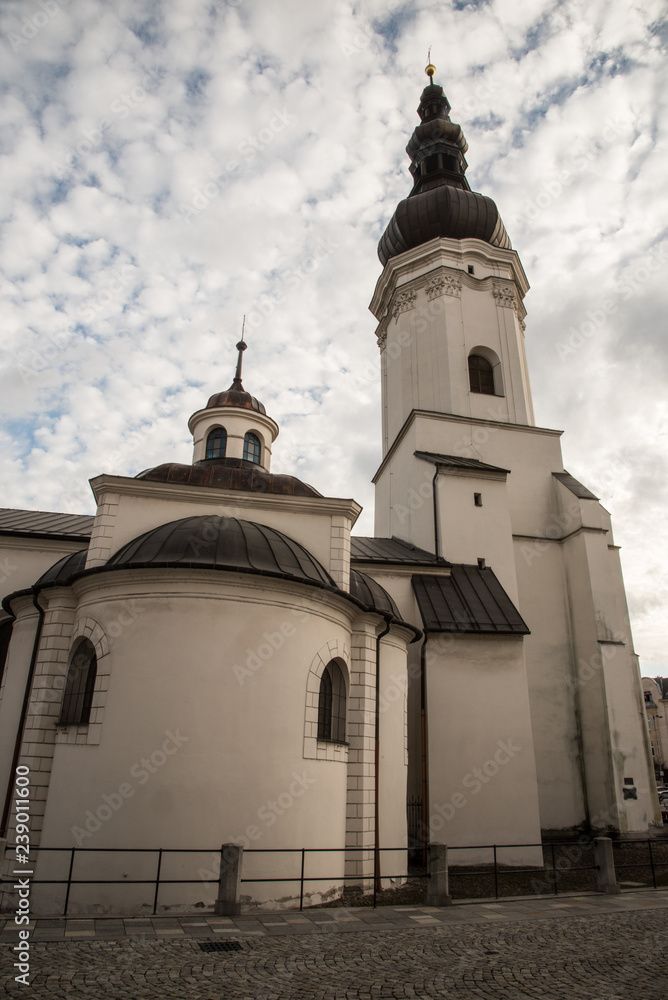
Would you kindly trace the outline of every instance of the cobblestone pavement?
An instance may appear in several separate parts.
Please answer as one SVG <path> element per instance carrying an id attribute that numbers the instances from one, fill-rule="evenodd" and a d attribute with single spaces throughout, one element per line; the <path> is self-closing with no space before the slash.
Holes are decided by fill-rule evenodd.
<path id="1" fill-rule="evenodd" d="M 646 894 L 643 900 L 611 899 L 488 904 L 444 908 L 393 908 L 391 912 L 345 911 L 338 915 L 265 914 L 224 922 L 224 918 L 167 918 L 130 920 L 39 920 L 30 940 L 30 986 L 14 982 L 13 928 L 7 923 L 0 952 L 3 996 L 56 1000 L 89 997 L 93 1000 L 136 1000 L 173 998 L 191 1000 L 405 1000 L 506 998 L 510 1000 L 665 1000 L 668 995 L 665 949 L 668 932 L 668 893 Z M 204 953 L 199 941 L 238 942 L 241 950 Z"/>

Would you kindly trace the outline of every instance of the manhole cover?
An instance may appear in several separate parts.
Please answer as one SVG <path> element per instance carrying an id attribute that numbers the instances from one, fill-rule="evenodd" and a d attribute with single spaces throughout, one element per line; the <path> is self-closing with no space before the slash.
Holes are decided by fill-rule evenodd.
<path id="1" fill-rule="evenodd" d="M 199 945 L 202 951 L 207 952 L 220 952 L 237 951 L 242 950 L 242 946 L 237 940 L 227 940 L 225 941 L 209 941 L 199 942 Z"/>

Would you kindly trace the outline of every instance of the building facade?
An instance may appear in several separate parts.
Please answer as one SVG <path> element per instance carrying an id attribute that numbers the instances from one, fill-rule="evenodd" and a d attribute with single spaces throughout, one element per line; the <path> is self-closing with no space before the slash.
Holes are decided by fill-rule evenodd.
<path id="1" fill-rule="evenodd" d="M 271 473 L 271 451 L 279 427 L 242 385 L 242 340 L 234 380 L 189 419 L 194 445 L 192 465 L 166 463 L 132 478 L 104 474 L 92 480 L 95 516 L 0 510 L 0 558 L 5 558 L 0 649 L 4 667 L 0 695 L 0 781 L 5 805 L 1 836 L 16 844 L 15 777 L 17 767 L 30 770 L 32 844 L 40 848 L 37 877 L 59 879 L 68 847 L 86 847 L 79 878 L 128 877 L 128 886 L 77 886 L 72 911 L 105 912 L 146 909 L 146 893 L 133 884 L 148 876 L 149 857 L 132 850 L 207 851 L 229 841 L 256 850 L 326 849 L 305 873 L 312 902 L 340 893 L 344 876 L 367 887 L 374 876 L 384 885 L 406 874 L 406 797 L 421 804 L 420 838 L 456 847 L 455 863 L 475 860 L 474 844 L 508 844 L 506 863 L 539 863 L 541 837 L 579 833 L 644 834 L 660 824 L 638 666 L 632 642 L 621 571 L 608 513 L 563 467 L 559 431 L 535 426 L 524 343 L 526 276 L 492 199 L 471 191 L 466 178 L 466 142 L 432 69 L 408 150 L 415 186 L 391 219 L 378 247 L 383 269 L 371 302 L 382 363 L 383 457 L 376 475 L 375 536 L 351 534 L 360 509 L 354 500 L 326 496 L 292 476 Z M 246 902 L 294 906 L 295 889 L 268 880 L 292 877 L 284 854 L 249 860 L 248 877 L 267 879 L 244 886 Z M 185 909 L 213 904 L 215 870 L 201 863 L 199 883 L 165 886 L 162 906 Z M 59 909 L 63 886 L 41 886 L 36 898 L 43 913 Z M 164 879 L 185 878 L 180 854 L 165 859 Z M 124 849 L 125 854 L 94 854 L 102 848 Z"/>

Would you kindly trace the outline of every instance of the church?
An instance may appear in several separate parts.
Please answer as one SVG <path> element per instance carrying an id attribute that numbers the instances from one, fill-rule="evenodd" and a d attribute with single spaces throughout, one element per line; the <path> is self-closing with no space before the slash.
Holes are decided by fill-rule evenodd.
<path id="1" fill-rule="evenodd" d="M 0 509 L 0 783 L 3 811 L 0 845 L 18 845 L 15 774 L 29 776 L 31 847 L 39 849 L 33 896 L 35 912 L 61 912 L 71 848 L 78 848 L 74 878 L 107 883 L 72 886 L 70 913 L 145 911 L 156 849 L 165 853 L 160 906 L 174 910 L 214 904 L 216 853 L 225 842 L 245 847 L 243 901 L 274 906 L 296 904 L 291 878 L 290 853 L 310 849 L 306 901 L 317 902 L 339 894 L 344 880 L 387 884 L 407 872 L 407 847 L 433 841 L 456 848 L 459 864 L 474 860 L 478 845 L 514 845 L 506 863 L 539 863 L 541 840 L 578 835 L 646 836 L 661 823 L 619 557 L 608 514 L 593 493 L 564 469 L 558 430 L 535 426 L 525 348 L 527 278 L 494 201 L 468 187 L 465 137 L 430 66 L 418 109 L 419 122 L 407 145 L 413 186 L 386 226 L 378 247 L 382 270 L 371 300 L 381 360 L 382 449 L 375 477 L 375 536 L 353 534 L 360 507 L 352 498 L 325 495 L 297 478 L 271 472 L 272 448 L 280 428 L 250 391 L 241 338 L 233 381 L 191 416 L 192 465 L 167 462 L 131 478 L 104 473 L 91 480 L 95 515 Z"/>

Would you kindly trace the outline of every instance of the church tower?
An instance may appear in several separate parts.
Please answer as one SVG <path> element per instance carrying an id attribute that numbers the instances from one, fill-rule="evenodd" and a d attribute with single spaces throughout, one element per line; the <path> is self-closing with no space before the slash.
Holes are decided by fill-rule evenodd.
<path id="1" fill-rule="evenodd" d="M 451 844 L 536 842 L 541 831 L 644 831 L 657 822 L 637 660 L 633 647 L 620 564 L 608 514 L 593 493 L 564 470 L 559 431 L 535 426 L 525 348 L 525 306 L 528 281 L 493 200 L 469 189 L 463 130 L 450 119 L 450 105 L 430 66 L 418 109 L 420 121 L 407 145 L 413 188 L 389 221 L 377 248 L 383 268 L 370 307 L 376 318 L 382 382 L 382 461 L 376 475 L 376 538 L 405 546 L 402 564 L 380 563 L 369 540 L 359 548 L 358 562 L 390 591 L 406 616 L 426 629 L 425 648 L 409 694 L 409 794 L 422 800 L 424 821 L 432 836 Z M 498 767 L 493 752 L 509 741 L 522 750 Z M 489 764 L 490 780 L 469 778 L 484 761 Z"/>

